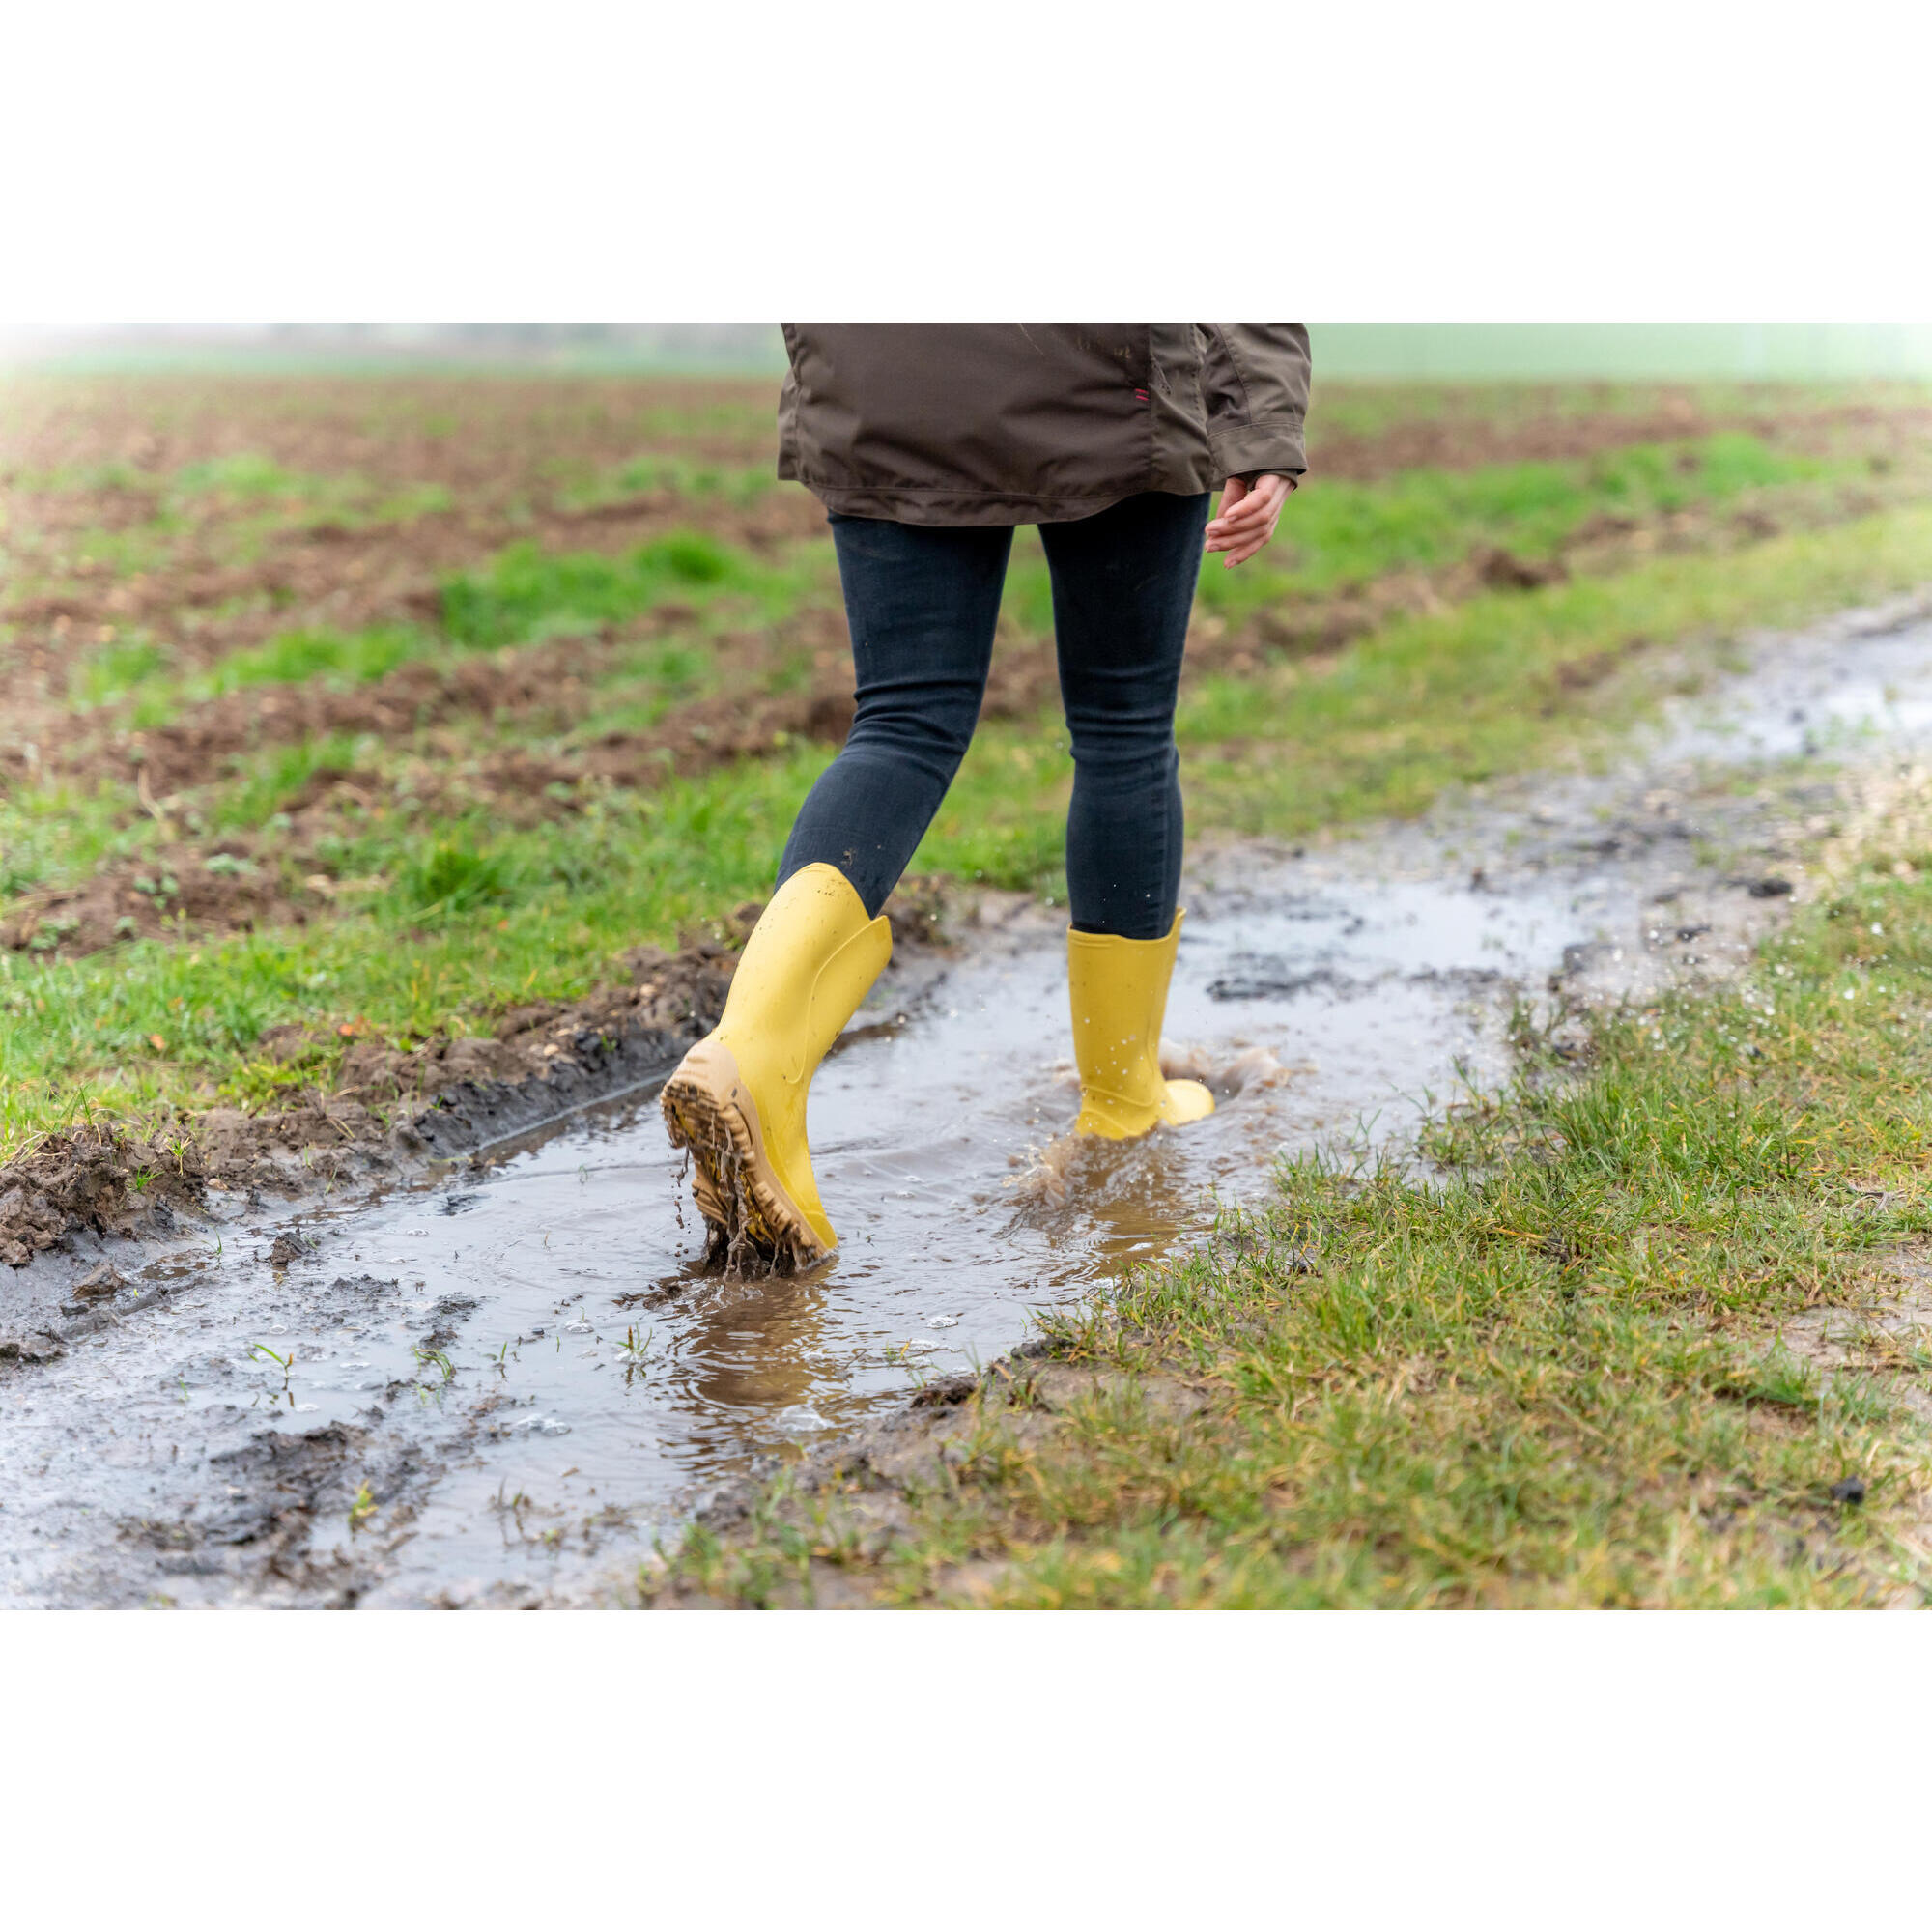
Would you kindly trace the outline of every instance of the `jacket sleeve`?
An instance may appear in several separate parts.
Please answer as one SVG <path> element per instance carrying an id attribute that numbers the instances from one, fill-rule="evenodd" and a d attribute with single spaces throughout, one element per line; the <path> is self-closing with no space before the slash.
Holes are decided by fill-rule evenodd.
<path id="1" fill-rule="evenodd" d="M 1299 478 L 1306 470 L 1304 425 L 1310 386 L 1311 358 L 1307 328 L 1302 324 L 1198 324 L 1204 339 L 1202 384 L 1209 444 L 1217 476 L 1244 476 L 1268 471 Z"/>

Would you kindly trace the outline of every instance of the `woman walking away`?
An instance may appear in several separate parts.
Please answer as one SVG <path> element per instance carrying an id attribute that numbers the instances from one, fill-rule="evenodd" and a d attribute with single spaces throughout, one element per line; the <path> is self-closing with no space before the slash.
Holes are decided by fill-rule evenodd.
<path id="1" fill-rule="evenodd" d="M 746 946 L 719 1027 L 690 1052 L 661 1096 L 671 1140 L 694 1154 L 694 1190 L 717 1249 L 799 1264 L 826 1256 L 837 1245 L 810 1164 L 805 1110 L 812 1072 L 888 961 L 892 943 L 881 909 L 938 809 L 971 740 L 982 700 L 1013 526 L 1037 524 L 1051 575 L 1059 675 L 1076 771 L 1066 831 L 1069 991 L 1082 1098 L 1075 1131 L 1124 1139 L 1211 1113 L 1208 1089 L 1159 1073 L 1160 1032 L 1181 923 L 1177 903 L 1184 830 L 1173 724 L 1187 624 L 1205 546 L 1232 568 L 1264 548 L 1304 466 L 1303 429 L 1311 364 L 1300 324 L 785 326 L 790 367 L 780 403 L 780 476 L 804 482 L 830 511 L 854 656 L 857 714 L 844 747 L 805 801 L 780 864 L 776 891 Z"/>

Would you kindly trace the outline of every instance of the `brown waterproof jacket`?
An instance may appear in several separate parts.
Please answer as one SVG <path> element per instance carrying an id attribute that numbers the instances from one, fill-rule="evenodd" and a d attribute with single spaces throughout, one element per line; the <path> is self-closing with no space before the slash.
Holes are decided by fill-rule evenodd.
<path id="1" fill-rule="evenodd" d="M 1200 493 L 1219 488 L 1227 477 L 1273 471 L 1298 478 L 1305 469 L 1303 428 L 1311 377 L 1308 335 L 1299 324 L 1139 324 L 783 325 L 790 366 L 780 402 L 780 477 L 802 481 L 835 512 L 920 525 L 1011 525 L 1077 520 L 1140 492 Z"/>

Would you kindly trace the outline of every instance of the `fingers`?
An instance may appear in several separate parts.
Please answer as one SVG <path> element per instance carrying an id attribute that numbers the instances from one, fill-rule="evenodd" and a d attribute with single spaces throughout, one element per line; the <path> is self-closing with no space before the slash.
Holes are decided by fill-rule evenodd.
<path id="1" fill-rule="evenodd" d="M 1210 553 L 1227 553 L 1223 568 L 1232 568 L 1258 554 L 1271 539 L 1292 486 L 1288 477 L 1270 473 L 1261 476 L 1252 488 L 1242 485 L 1239 478 L 1229 478 L 1224 494 L 1222 513 L 1206 526 L 1206 550 Z"/>
<path id="2" fill-rule="evenodd" d="M 1264 476 L 1250 489 L 1237 478 L 1229 478 L 1225 487 L 1220 513 L 1207 526 L 1210 536 L 1242 533 L 1269 522 L 1278 515 L 1288 494 L 1288 482 L 1285 477 L 1269 474 Z"/>
<path id="3" fill-rule="evenodd" d="M 1230 553 L 1229 562 L 1237 562 L 1256 554 L 1270 542 L 1274 533 L 1273 528 L 1269 527 L 1257 532 L 1212 541 L 1205 547 L 1209 554 Z"/>
<path id="4" fill-rule="evenodd" d="M 1224 509 L 1209 527 L 1237 529 L 1251 527 L 1266 523 L 1278 512 L 1278 505 L 1270 503 L 1265 496 L 1257 491 L 1233 509 Z"/>
<path id="5" fill-rule="evenodd" d="M 1279 507 L 1271 511 L 1264 509 L 1259 514 L 1217 519 L 1207 526 L 1208 549 L 1224 550 L 1254 539 L 1264 541 L 1271 535 L 1279 520 Z"/>
<path id="6" fill-rule="evenodd" d="M 1227 529 L 1232 519 L 1240 513 L 1240 507 L 1250 494 L 1239 478 L 1229 478 L 1224 486 L 1219 513 L 1206 525 L 1210 540 Z"/>
<path id="7" fill-rule="evenodd" d="M 1248 542 L 1231 552 L 1223 559 L 1223 569 L 1231 569 L 1248 560 L 1264 549 L 1271 536 L 1270 531 L 1268 534 Z"/>
<path id="8" fill-rule="evenodd" d="M 1245 537 L 1271 526 L 1278 512 L 1270 511 L 1264 503 L 1251 497 L 1250 503 L 1245 503 L 1235 511 L 1216 518 L 1208 525 L 1206 532 L 1210 548 L 1225 548 L 1228 540 Z"/>
<path id="9" fill-rule="evenodd" d="M 1270 529 L 1249 537 L 1209 546 L 1210 552 L 1225 553 L 1224 567 L 1231 567 L 1251 557 L 1266 547 L 1273 533 Z"/>
<path id="10" fill-rule="evenodd" d="M 1271 518 L 1259 527 L 1246 527 L 1209 537 L 1205 547 L 1210 553 L 1229 553 L 1227 562 L 1230 567 L 1255 554 L 1273 538 L 1278 519 Z"/>

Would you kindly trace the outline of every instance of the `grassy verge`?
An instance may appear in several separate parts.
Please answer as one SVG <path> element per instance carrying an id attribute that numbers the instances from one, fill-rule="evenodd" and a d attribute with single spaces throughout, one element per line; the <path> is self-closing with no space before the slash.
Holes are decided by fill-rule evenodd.
<path id="1" fill-rule="evenodd" d="M 385 803 L 347 809 L 325 859 L 340 879 L 365 882 L 314 923 L 189 945 L 145 939 L 76 962 L 0 952 L 0 1153 L 89 1111 L 120 1116 L 255 1090 L 254 1042 L 272 1024 L 354 1021 L 400 1042 L 440 1028 L 464 1032 L 517 1000 L 579 996 L 632 944 L 673 941 L 679 926 L 764 892 L 787 824 L 830 753 L 799 747 L 647 793 L 615 790 L 554 821 L 504 832 L 480 803 L 473 813 L 430 819 Z M 1435 617 L 1404 620 L 1353 646 L 1321 678 L 1285 665 L 1251 680 L 1203 679 L 1183 707 L 1182 733 L 1192 822 L 1288 836 L 1349 819 L 1417 810 L 1441 789 L 1599 745 L 1656 702 L 1655 661 L 1691 679 L 1709 668 L 1743 625 L 1807 615 L 1922 582 L 1932 551 L 1932 509 L 1912 508 L 1718 558 L 1666 559 L 1614 578 L 1479 599 Z M 984 728 L 914 867 L 1053 892 L 1070 768 L 1057 721 Z M 273 803 L 298 776 L 287 752 L 262 754 L 231 781 L 232 803 L 265 838 L 255 864 L 275 865 Z M 6 808 L 22 834 L 48 840 L 48 821 L 20 798 Z M 99 811 L 86 820 L 94 848 L 112 838 Z M 344 761 L 382 763 L 377 750 L 344 746 Z M 211 820 L 234 816 L 211 799 Z"/>
<path id="2" fill-rule="evenodd" d="M 1437 1123 L 1432 1178 L 1303 1162 L 1284 1168 L 1267 1212 L 1224 1223 L 1199 1254 L 1127 1279 L 1108 1300 L 1046 1321 L 1047 1352 L 971 1400 L 945 1462 L 896 1493 L 892 1533 L 881 1532 L 876 1483 L 767 1495 L 745 1535 L 690 1534 L 667 1581 L 747 1604 L 860 1597 L 1039 1606 L 1829 1605 L 1923 1600 L 1932 1567 L 1921 1530 L 1932 1448 L 1926 1425 L 1932 1332 L 1882 1324 L 1889 1284 L 1932 1226 L 1926 1184 L 1932 1116 L 1932 891 L 1916 853 L 1887 855 L 1765 951 L 1749 981 L 1725 996 L 1596 1017 L 1592 1060 L 1579 1077 L 1525 1042 L 1524 1074 L 1513 1092 Z"/>
<path id="3" fill-rule="evenodd" d="M 1725 656 L 1725 646 L 1748 629 L 1780 625 L 1921 585 L 1932 571 L 1932 509 L 1916 505 L 1828 529 L 1783 537 L 1724 557 L 1666 557 L 1609 578 L 1580 580 L 1533 593 L 1482 596 L 1437 615 L 1398 618 L 1328 665 L 1277 664 L 1246 677 L 1208 676 L 1189 685 L 1176 728 L 1189 761 L 1190 806 L 1206 820 L 1242 830 L 1294 835 L 1336 820 L 1418 810 L 1448 785 L 1550 763 L 1610 736 L 1655 708 L 1662 687 L 1691 692 Z"/>

